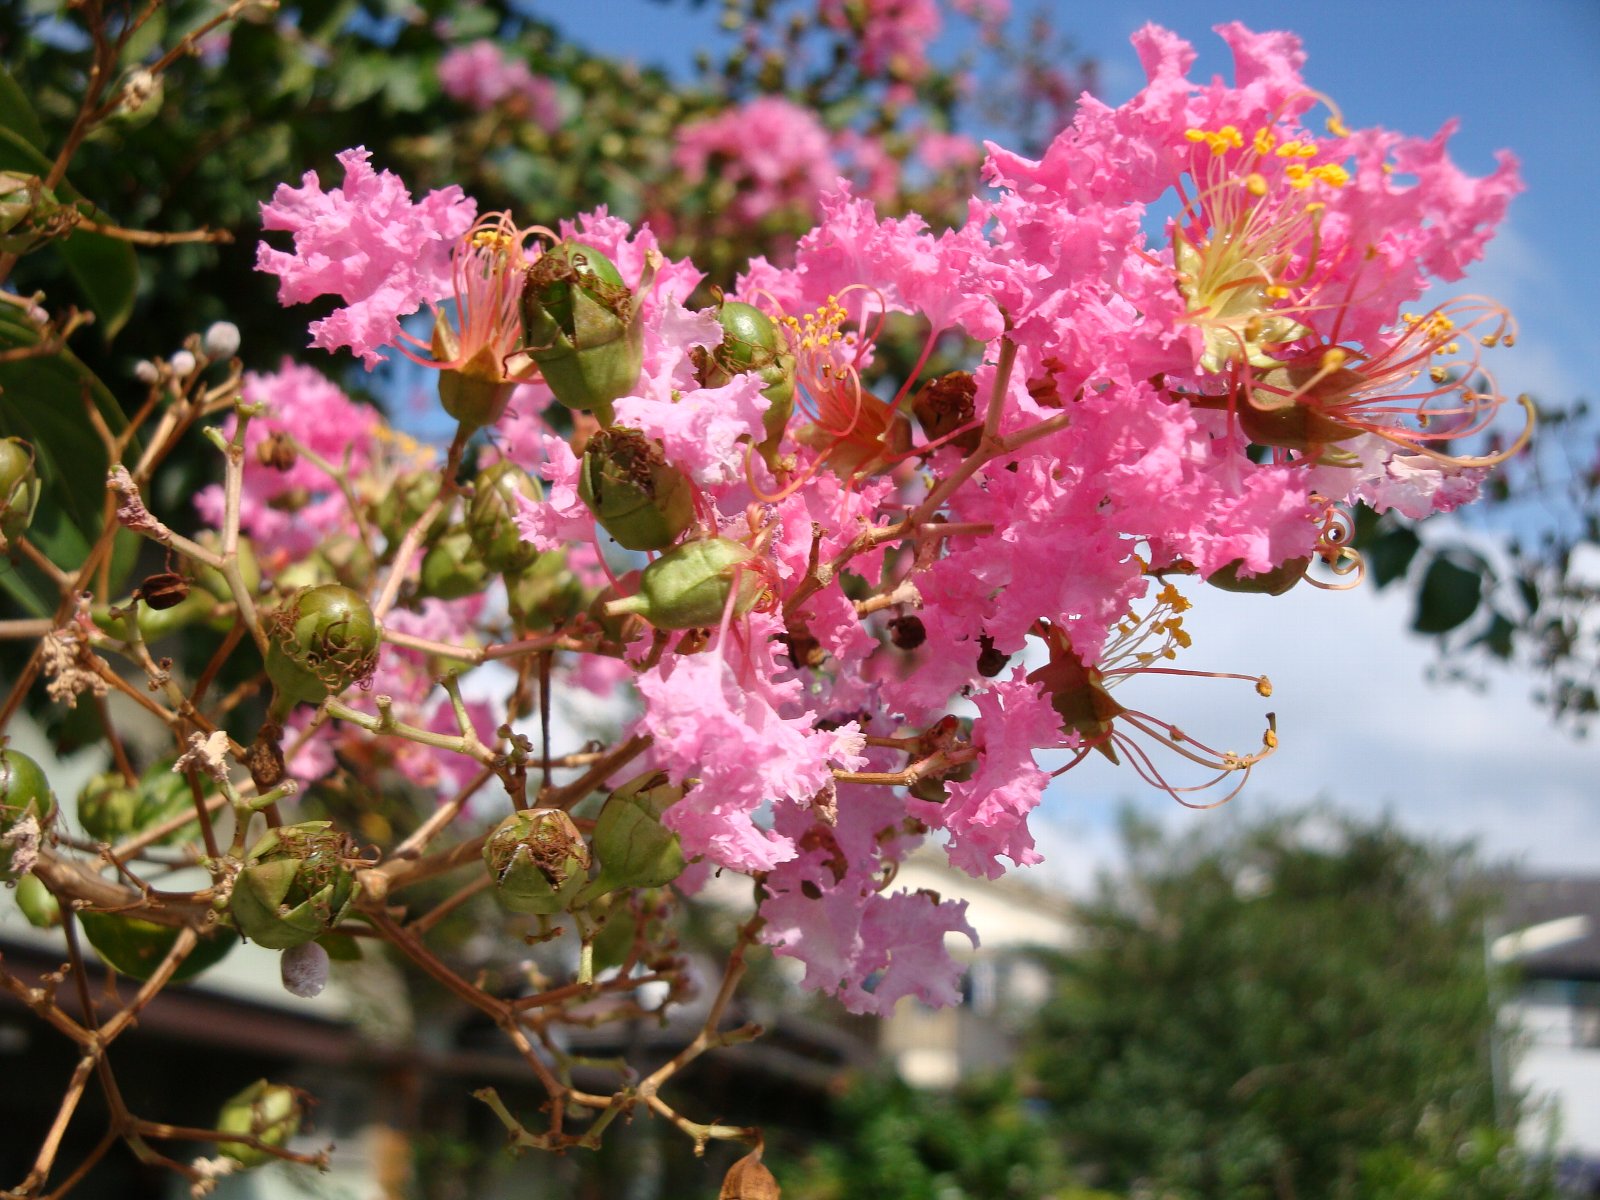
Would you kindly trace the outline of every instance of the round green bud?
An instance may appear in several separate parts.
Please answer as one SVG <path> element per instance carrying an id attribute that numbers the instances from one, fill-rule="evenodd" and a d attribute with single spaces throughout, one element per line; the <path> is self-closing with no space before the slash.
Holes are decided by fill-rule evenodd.
<path id="1" fill-rule="evenodd" d="M 526 349 L 559 402 L 579 411 L 593 411 L 603 425 L 611 422 L 611 402 L 633 391 L 643 363 L 643 335 L 639 307 L 610 258 L 583 243 L 567 241 L 554 246 L 528 267 L 521 302 Z"/>
<path id="2" fill-rule="evenodd" d="M 358 593 L 339 584 L 325 584 L 296 591 L 284 606 L 268 614 L 264 622 L 270 640 L 266 668 L 284 707 L 296 701 L 315 704 L 369 678 L 376 666 L 380 637 L 377 623 L 366 600 Z"/>
<path id="3" fill-rule="evenodd" d="M 610 793 L 600 811 L 592 835 L 593 850 L 601 870 L 580 895 L 579 903 L 586 903 L 617 889 L 661 887 L 677 879 L 686 864 L 678 837 L 661 823 L 664 811 L 684 796 L 683 788 L 673 785 L 665 771 L 646 771 Z"/>
<path id="4" fill-rule="evenodd" d="M 1243 560 L 1235 560 L 1223 566 L 1206 579 L 1206 583 L 1228 592 L 1279 596 L 1290 590 L 1305 577 L 1312 559 L 1308 556 L 1291 559 L 1267 571 L 1258 573 L 1244 573 Z"/>
<path id="5" fill-rule="evenodd" d="M 285 1147 L 299 1130 L 305 1114 L 303 1095 L 295 1089 L 260 1079 L 226 1101 L 219 1111 L 215 1125 L 219 1132 L 249 1135 L 268 1146 Z M 269 1162 L 274 1156 L 264 1150 L 234 1141 L 217 1142 L 220 1155 L 230 1159 L 247 1169 Z"/>
<path id="6" fill-rule="evenodd" d="M 589 849 L 570 817 L 560 809 L 523 809 L 502 821 L 483 846 L 483 857 L 500 904 L 511 912 L 549 915 L 568 909 L 586 883 L 590 859 Z"/>
<path id="7" fill-rule="evenodd" d="M 501 460 L 478 475 L 466 522 L 466 529 L 483 565 L 492 571 L 506 573 L 521 572 L 534 562 L 539 552 L 532 544 L 523 540 L 515 519 L 520 510 L 518 495 L 530 501 L 542 500 L 542 489 L 527 471 L 507 460 Z"/>
<path id="8" fill-rule="evenodd" d="M 26 532 L 31 523 L 41 490 L 41 485 L 36 472 L 32 447 L 20 438 L 0 438 L 0 549 Z"/>
<path id="9" fill-rule="evenodd" d="M 771 465 L 793 410 L 796 364 L 786 333 L 764 313 L 748 303 L 724 300 L 718 308 L 718 319 L 724 330 L 723 342 L 709 350 L 695 352 L 693 358 L 700 383 L 706 387 L 723 387 L 738 375 L 755 371 L 766 385 L 761 392 L 771 403 L 762 418 L 766 436 L 757 448 Z"/>
<path id="10" fill-rule="evenodd" d="M 160 924 L 124 914 L 84 910 L 76 914 L 87 939 L 105 963 L 126 976 L 141 981 L 148 979 L 165 959 L 180 935 L 179 927 Z M 201 934 L 195 947 L 173 973 L 172 982 L 181 982 L 193 978 L 222 960 L 238 942 L 237 934 L 224 928 L 215 928 Z"/>
<path id="11" fill-rule="evenodd" d="M 607 615 L 636 613 L 659 629 L 675 631 L 719 625 L 732 593 L 734 614 L 742 617 L 759 603 L 766 591 L 766 579 L 752 564 L 758 556 L 749 547 L 726 538 L 714 537 L 686 542 L 671 549 L 643 570 L 636 594 L 610 602 L 605 609 Z"/>
<path id="12" fill-rule="evenodd" d="M 45 187 L 39 176 L 17 171 L 0 171 L 0 253 L 21 255 L 37 248 L 59 231 L 51 220 L 59 208 L 55 195 Z"/>
<path id="13" fill-rule="evenodd" d="M 54 928 L 61 924 L 60 904 L 56 897 L 38 877 L 30 873 L 18 880 L 15 891 L 15 900 L 18 908 L 30 925 L 42 929 Z"/>
<path id="14" fill-rule="evenodd" d="M 694 521 L 693 489 L 684 473 L 667 463 L 658 443 L 633 429 L 612 428 L 600 430 L 590 438 L 580 465 L 578 489 L 581 498 L 610 536 L 626 549 L 642 551 L 665 549 Z"/>
<path id="15" fill-rule="evenodd" d="M 386 539 L 389 547 L 397 547 L 407 533 L 437 497 L 440 489 L 440 475 L 437 470 L 419 469 L 401 474 L 371 508 L 373 522 Z M 449 505 L 442 505 L 440 511 L 425 533 L 424 542 L 431 541 L 444 530 L 448 521 Z"/>
<path id="16" fill-rule="evenodd" d="M 141 777 L 137 785 L 129 785 L 120 772 L 108 772 L 92 777 L 79 793 L 77 807 L 78 821 L 90 837 L 98 841 L 113 843 L 156 826 L 193 809 L 192 793 L 185 778 L 171 770 L 173 760 L 167 759 L 153 764 Z M 193 830 L 186 825 L 163 837 L 158 844 L 168 844 L 186 838 Z"/>
<path id="17" fill-rule="evenodd" d="M 480 557 L 466 528 L 462 526 L 450 530 L 430 545 L 422 562 L 418 586 L 420 595 L 450 600 L 481 592 L 489 582 L 490 572 Z"/>
<path id="18" fill-rule="evenodd" d="M 271 829 L 251 850 L 236 880 L 227 907 L 240 934 L 269 949 L 286 949 L 313 941 L 334 927 L 347 910 L 355 890 L 355 879 L 349 865 L 355 847 L 349 836 L 333 829 L 329 821 L 312 821 Z"/>

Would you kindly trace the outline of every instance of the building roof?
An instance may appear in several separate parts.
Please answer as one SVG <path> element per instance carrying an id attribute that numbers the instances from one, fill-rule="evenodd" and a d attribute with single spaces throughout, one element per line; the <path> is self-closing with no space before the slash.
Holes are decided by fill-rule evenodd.
<path id="1" fill-rule="evenodd" d="M 1600 981 L 1600 876 L 1563 875 L 1510 877 L 1503 882 L 1504 905 L 1494 924 L 1493 954 L 1499 959 L 1514 963 L 1528 978 Z"/>

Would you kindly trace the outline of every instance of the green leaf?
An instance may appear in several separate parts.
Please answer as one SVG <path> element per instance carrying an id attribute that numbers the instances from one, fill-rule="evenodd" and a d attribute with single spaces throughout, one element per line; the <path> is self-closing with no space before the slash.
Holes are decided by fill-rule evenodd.
<path id="1" fill-rule="evenodd" d="M 1381 533 L 1374 537 L 1369 544 L 1362 548 L 1375 585 L 1380 588 L 1397 579 L 1403 577 L 1421 545 L 1420 539 L 1411 528 L 1402 526 Z"/>
<path id="2" fill-rule="evenodd" d="M 1482 598 L 1484 579 L 1487 565 L 1478 560 L 1477 569 L 1470 569 L 1442 556 L 1434 559 L 1427 569 L 1418 593 L 1416 611 L 1411 625 L 1415 631 L 1430 634 L 1441 634 L 1456 628 L 1466 622 L 1476 611 Z"/>
<path id="3" fill-rule="evenodd" d="M 42 126 L 25 94 L 8 71 L 0 66 L 0 126 L 17 134 L 41 153 L 46 148 L 46 137 Z"/>
<path id="4" fill-rule="evenodd" d="M 79 229 L 51 242 L 48 248 L 59 254 L 82 294 L 87 306 L 95 312 L 97 326 L 108 343 L 127 322 L 136 298 L 138 278 L 137 259 L 131 243 Z M 12 169 L 47 176 L 52 163 L 28 141 L 9 128 L 0 128 L 0 169 Z M 55 190 L 62 201 L 78 203 L 86 214 L 102 215 L 64 179 Z"/>

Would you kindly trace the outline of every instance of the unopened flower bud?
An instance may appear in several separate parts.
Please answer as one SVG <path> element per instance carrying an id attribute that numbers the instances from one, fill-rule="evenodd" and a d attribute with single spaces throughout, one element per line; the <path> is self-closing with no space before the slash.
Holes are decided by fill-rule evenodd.
<path id="1" fill-rule="evenodd" d="M 972 375 L 964 371 L 955 371 L 929 381 L 920 388 L 913 401 L 912 410 L 929 441 L 934 441 L 975 422 L 976 383 Z M 967 453 L 977 451 L 983 430 L 975 425 L 947 443 Z"/>
<path id="2" fill-rule="evenodd" d="M 519 510 L 518 494 L 531 502 L 542 499 L 542 490 L 538 482 L 519 466 L 507 460 L 503 460 L 482 471 L 475 482 L 474 496 L 468 511 L 466 527 L 484 565 L 493 571 L 511 573 L 521 571 L 533 563 L 539 552 L 531 543 L 524 541 L 514 519 Z"/>
<path id="3" fill-rule="evenodd" d="M 133 374 L 137 380 L 148 385 L 158 383 L 161 374 L 153 361 L 147 360 L 141 360 L 134 365 Z"/>
<path id="4" fill-rule="evenodd" d="M 270 641 L 266 669 L 285 707 L 296 701 L 316 703 L 370 677 L 377 663 L 379 631 L 370 607 L 361 595 L 339 584 L 325 584 L 298 590 L 283 607 L 268 614 L 265 623 Z"/>
<path id="5" fill-rule="evenodd" d="M 761 393 L 771 402 L 762 419 L 766 436 L 757 448 L 771 465 L 793 410 L 796 363 L 787 338 L 781 328 L 754 306 L 739 301 L 723 301 L 718 310 L 718 318 L 724 330 L 723 343 L 708 350 L 696 351 L 693 357 L 699 379 L 704 387 L 722 387 L 738 375 L 755 372 L 766 384 Z"/>
<path id="6" fill-rule="evenodd" d="M 527 350 L 557 399 L 572 409 L 593 411 L 603 426 L 611 422 L 611 402 L 632 392 L 643 364 L 643 336 L 639 306 L 611 259 L 593 247 L 567 240 L 547 250 L 528 270 L 520 303 Z"/>
<path id="7" fill-rule="evenodd" d="M 32 446 L 19 438 L 0 438 L 0 550 L 29 529 L 40 494 L 41 485 L 36 472 Z"/>
<path id="8" fill-rule="evenodd" d="M 602 429 L 590 438 L 580 466 L 578 492 L 607 533 L 625 548 L 639 551 L 663 549 L 672 544 L 694 520 L 693 494 L 688 479 L 681 471 L 667 463 L 659 445 L 635 429 Z"/>
<path id="9" fill-rule="evenodd" d="M 447 600 L 456 599 L 482 591 L 488 585 L 490 573 L 475 548 L 465 527 L 452 530 L 434 542 L 425 555 L 420 569 L 419 590 L 421 595 Z"/>
<path id="10" fill-rule="evenodd" d="M 325 989 L 329 976 L 330 957 L 327 951 L 314 940 L 285 950 L 280 955 L 280 970 L 281 980 L 287 992 L 300 998 L 314 998 Z"/>
<path id="11" fill-rule="evenodd" d="M 677 835 L 664 827 L 661 818 L 666 809 L 683 797 L 683 788 L 672 785 L 666 772 L 657 770 L 641 774 L 613 791 L 600 810 L 592 835 L 593 851 L 601 866 L 597 875 L 582 892 L 578 903 L 587 903 L 617 889 L 661 887 L 679 878 L 686 863 Z"/>
<path id="12" fill-rule="evenodd" d="M 84 934 L 102 960 L 121 974 L 140 981 L 148 979 L 167 957 L 182 930 L 177 926 L 160 924 L 124 914 L 82 910 L 77 915 Z M 195 947 L 176 969 L 171 978 L 173 982 L 182 982 L 197 976 L 223 959 L 237 945 L 238 937 L 233 931 L 217 927 L 201 934 Z"/>
<path id="13" fill-rule="evenodd" d="M 589 848 L 566 812 L 556 809 L 522 810 L 503 820 L 484 845 L 483 856 L 500 904 L 512 912 L 550 915 L 568 909 L 586 883 L 590 859 Z"/>
<path id="14" fill-rule="evenodd" d="M 15 902 L 26 920 L 35 928 L 46 929 L 57 927 L 61 924 L 60 904 L 57 898 L 36 875 L 26 874 L 18 880 L 15 891 Z"/>
<path id="15" fill-rule="evenodd" d="M 372 509 L 374 522 L 392 547 L 397 546 L 438 496 L 441 483 L 439 471 L 433 468 L 421 468 L 399 475 L 376 502 Z M 438 515 L 424 532 L 424 543 L 432 542 L 449 524 L 450 505 L 441 505 Z"/>
<path id="16" fill-rule="evenodd" d="M 232 358 L 239 350 L 241 343 L 241 335 L 238 326 L 229 321 L 218 321 L 209 326 L 203 334 L 202 347 L 205 354 L 214 361 Z"/>
<path id="17" fill-rule="evenodd" d="M 260 1079 L 226 1101 L 218 1113 L 215 1127 L 219 1132 L 250 1135 L 266 1145 L 285 1147 L 299 1130 L 305 1114 L 305 1104 L 302 1094 L 295 1089 Z M 220 1154 L 246 1168 L 261 1165 L 275 1157 L 266 1151 L 235 1141 L 218 1142 Z"/>
<path id="18" fill-rule="evenodd" d="M 733 616 L 744 616 L 762 600 L 767 584 L 760 571 L 752 564 L 758 555 L 747 546 L 724 537 L 702 538 L 675 546 L 643 570 L 636 594 L 607 603 L 606 615 L 637 613 L 659 629 L 682 630 L 718 625 L 733 594 Z"/>
<path id="19" fill-rule="evenodd" d="M 1243 560 L 1235 560 L 1223 566 L 1206 579 L 1207 583 L 1227 592 L 1273 595 L 1282 595 L 1291 589 L 1306 576 L 1311 560 L 1309 556 L 1289 560 L 1264 572 L 1256 573 L 1243 573 Z"/>
<path id="20" fill-rule="evenodd" d="M 129 117 L 148 109 L 144 119 L 148 120 L 160 106 L 164 93 L 164 83 L 160 76 L 147 68 L 141 67 L 130 73 L 120 95 L 115 115 Z"/>
<path id="21" fill-rule="evenodd" d="M 185 349 L 180 349 L 173 354 L 168 361 L 173 375 L 180 380 L 186 379 L 193 374 L 197 366 L 197 361 L 193 353 Z"/>
<path id="22" fill-rule="evenodd" d="M 48 241 L 58 223 L 51 220 L 60 209 L 54 194 L 43 186 L 42 180 L 36 175 L 8 170 L 0 172 L 0 253 L 24 254 Z"/>
<path id="23" fill-rule="evenodd" d="M 345 915 L 356 885 L 349 864 L 354 847 L 348 835 L 334 830 L 329 821 L 311 821 L 272 829 L 250 850 L 246 865 L 237 876 L 228 906 L 238 932 L 268 949 L 287 949 L 310 942 L 326 933 Z"/>

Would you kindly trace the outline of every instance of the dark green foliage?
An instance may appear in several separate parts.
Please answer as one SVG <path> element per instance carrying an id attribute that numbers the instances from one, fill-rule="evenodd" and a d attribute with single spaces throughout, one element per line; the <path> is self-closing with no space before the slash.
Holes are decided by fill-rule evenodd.
<path id="1" fill-rule="evenodd" d="M 1484 961 L 1483 918 L 1492 897 L 1466 849 L 1417 843 L 1390 825 L 1304 815 L 1198 840 L 1190 828 L 1172 840 L 1130 823 L 1131 872 L 1082 911 L 1087 948 L 1062 964 L 1056 994 L 1042 1014 L 1032 1065 L 1074 1162 L 1099 1168 L 1098 1181 L 1115 1188 L 1152 1187 L 1161 1197 L 1255 1200 L 1462 1195 L 1509 1198 L 1551 1194 L 1495 1132 L 1495 1098 L 1490 1056 L 1493 1019 Z M 1437 1191 L 1436 1182 L 1460 1179 L 1471 1161 L 1500 1163 L 1468 1191 Z"/>

